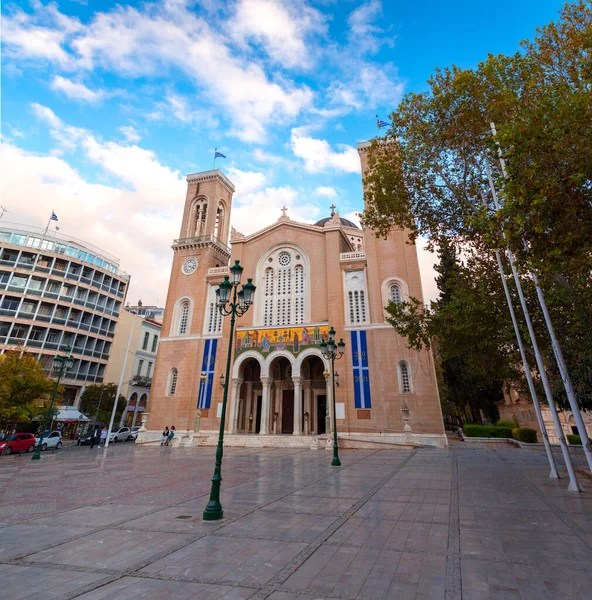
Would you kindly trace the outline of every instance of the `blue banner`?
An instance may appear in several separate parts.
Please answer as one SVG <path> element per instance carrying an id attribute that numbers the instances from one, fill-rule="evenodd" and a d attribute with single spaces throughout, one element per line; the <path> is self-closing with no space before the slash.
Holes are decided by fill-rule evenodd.
<path id="1" fill-rule="evenodd" d="M 202 364 L 202 368 L 201 372 L 206 374 L 206 379 L 200 383 L 197 408 L 204 409 L 209 409 L 211 404 L 212 391 L 213 387 L 217 344 L 218 339 L 207 339 L 205 342 Z"/>
<path id="2" fill-rule="evenodd" d="M 352 355 L 353 365 L 354 387 L 355 408 L 360 409 L 371 409 L 371 399 L 369 375 L 368 358 L 366 335 L 366 331 L 360 330 L 351 331 Z"/>

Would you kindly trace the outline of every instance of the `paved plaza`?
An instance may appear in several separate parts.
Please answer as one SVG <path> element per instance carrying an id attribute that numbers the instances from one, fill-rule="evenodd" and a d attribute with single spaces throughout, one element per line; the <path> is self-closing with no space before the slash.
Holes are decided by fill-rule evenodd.
<path id="1" fill-rule="evenodd" d="M 549 481 L 544 454 L 500 444 L 480 446 L 459 443 L 447 449 L 341 451 L 342 468 L 331 467 L 331 454 L 323 450 L 269 449 L 225 449 L 222 492 L 225 519 L 218 522 L 202 522 L 201 515 L 207 502 L 214 459 L 214 448 L 160 448 L 119 444 L 106 450 L 73 447 L 34 462 L 27 456 L 0 459 L 0 579 L 4 597 L 56 599 L 233 599 L 308 600 L 324 598 L 422 600 L 588 600 L 592 598 L 592 481 L 584 481 L 584 494 L 566 493 L 567 481 Z"/>

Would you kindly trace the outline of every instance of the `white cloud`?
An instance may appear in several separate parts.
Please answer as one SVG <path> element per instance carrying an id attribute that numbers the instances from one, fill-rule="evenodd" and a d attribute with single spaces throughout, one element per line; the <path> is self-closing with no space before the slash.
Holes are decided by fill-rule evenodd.
<path id="1" fill-rule="evenodd" d="M 337 193 L 334 188 L 326 186 L 319 186 L 313 191 L 313 195 L 331 198 L 337 197 Z"/>
<path id="2" fill-rule="evenodd" d="M 350 29 L 350 37 L 351 43 L 358 53 L 365 52 L 377 52 L 382 44 L 393 45 L 392 39 L 381 36 L 385 31 L 374 24 L 372 24 L 382 16 L 382 4 L 381 0 L 370 0 L 359 6 L 351 12 L 348 21 Z"/>
<path id="3" fill-rule="evenodd" d="M 94 103 L 103 99 L 106 95 L 103 90 L 94 91 L 90 89 L 82 83 L 70 80 L 61 76 L 55 76 L 51 85 L 52 89 L 64 93 L 69 99 L 79 100 L 90 103 Z"/>
<path id="4" fill-rule="evenodd" d="M 44 5 L 38 2 L 34 4 L 34 12 L 30 14 L 19 9 L 13 10 L 12 14 L 2 15 L 2 40 L 4 48 L 4 57 L 12 57 L 23 59 L 48 61 L 63 66 L 70 66 L 72 62 L 72 57 L 63 47 L 67 40 L 81 28 L 80 22 L 76 19 L 68 17 L 59 12 L 55 4 Z"/>
<path id="5" fill-rule="evenodd" d="M 263 188 L 267 182 L 267 177 L 262 172 L 248 171 L 243 171 L 233 167 L 228 168 L 228 175 L 233 184 L 234 184 L 238 194 L 242 194 L 246 195 Z"/>
<path id="6" fill-rule="evenodd" d="M 428 303 L 437 299 L 439 295 L 439 291 L 437 287 L 436 280 L 437 273 L 435 269 L 438 259 L 436 253 L 426 250 L 426 240 L 420 237 L 416 242 L 416 246 L 420 271 L 424 303 Z"/>
<path id="7" fill-rule="evenodd" d="M 108 12 L 97 12 L 87 26 L 60 13 L 54 5 L 49 8 L 36 3 L 34 13 L 30 14 L 19 11 L 7 19 L 3 40 L 9 56 L 46 60 L 71 69 L 90 71 L 99 67 L 133 79 L 153 74 L 159 77 L 174 70 L 180 71 L 193 82 L 203 103 L 204 97 L 233 123 L 229 132 L 247 142 L 265 141 L 267 126 L 273 122 L 293 119 L 312 104 L 313 94 L 309 88 L 278 77 L 270 78 L 260 63 L 237 54 L 228 43 L 224 26 L 213 27 L 189 9 L 185 2 L 169 2 L 143 4 L 141 10 L 128 6 L 116 6 Z"/>
<path id="8" fill-rule="evenodd" d="M 118 129 L 125 137 L 128 142 L 136 143 L 142 138 L 133 126 L 123 126 Z"/>
<path id="9" fill-rule="evenodd" d="M 251 40 L 261 44 L 270 57 L 276 62 L 288 68 L 306 68 L 312 64 L 313 58 L 310 54 L 310 48 L 306 41 L 307 35 L 324 30 L 324 19 L 322 13 L 302 3 L 295 3 L 284 0 L 239 0 L 236 6 L 236 13 L 232 20 L 231 32 L 235 39 L 244 42 Z"/>
<path id="10" fill-rule="evenodd" d="M 280 164 L 285 160 L 280 156 L 274 155 L 266 152 L 260 148 L 256 148 L 253 153 L 253 159 L 257 162 L 265 164 L 274 165 Z"/>
<path id="11" fill-rule="evenodd" d="M 2 146 L 3 174 L 0 186 L 3 202 L 11 212 L 11 221 L 45 227 L 48 210 L 54 209 L 59 216 L 61 233 L 72 235 L 99 247 L 121 259 L 121 269 L 132 275 L 129 297 L 132 302 L 140 298 L 149 303 L 166 297 L 172 254 L 170 248 L 171 240 L 178 236 L 178 229 L 182 213 L 186 184 L 177 174 L 146 156 L 138 155 L 135 161 L 128 163 L 131 173 L 128 177 L 128 187 L 117 187 L 92 183 L 86 180 L 63 159 L 49 156 L 37 156 L 5 142 Z M 149 183 L 142 181 L 149 169 L 156 169 Z M 103 152 L 114 151 L 117 158 L 121 157 L 116 147 L 106 147 Z M 103 155 L 104 163 L 112 166 L 112 162 Z"/>
<path id="12" fill-rule="evenodd" d="M 323 172 L 331 170 L 352 173 L 359 173 L 361 167 L 358 153 L 356 149 L 347 145 L 337 145 L 338 151 L 334 151 L 326 140 L 313 138 L 302 133 L 301 130 L 293 129 L 290 141 L 290 146 L 295 156 L 303 160 L 305 170 L 311 173 Z"/>

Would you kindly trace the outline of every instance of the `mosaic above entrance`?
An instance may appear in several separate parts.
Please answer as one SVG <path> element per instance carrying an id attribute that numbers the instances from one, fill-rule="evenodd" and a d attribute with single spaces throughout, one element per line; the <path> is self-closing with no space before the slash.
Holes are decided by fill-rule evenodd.
<path id="1" fill-rule="evenodd" d="M 297 327 L 283 327 L 238 331 L 236 335 L 235 348 L 235 354 L 237 355 L 248 350 L 255 350 L 265 355 L 277 350 L 286 350 L 296 355 L 301 351 L 312 347 L 319 346 L 322 341 L 328 341 L 329 325 L 321 326 Z"/>

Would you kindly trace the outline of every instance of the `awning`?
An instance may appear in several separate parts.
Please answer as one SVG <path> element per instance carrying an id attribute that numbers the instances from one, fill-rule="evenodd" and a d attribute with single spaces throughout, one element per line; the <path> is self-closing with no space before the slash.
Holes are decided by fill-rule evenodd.
<path id="1" fill-rule="evenodd" d="M 87 422 L 91 420 L 79 411 L 79 410 L 72 406 L 59 406 L 58 409 L 58 413 L 54 421 Z"/>

